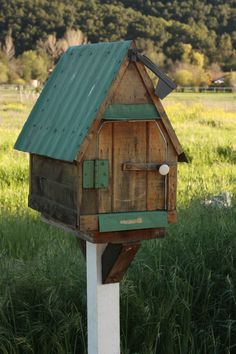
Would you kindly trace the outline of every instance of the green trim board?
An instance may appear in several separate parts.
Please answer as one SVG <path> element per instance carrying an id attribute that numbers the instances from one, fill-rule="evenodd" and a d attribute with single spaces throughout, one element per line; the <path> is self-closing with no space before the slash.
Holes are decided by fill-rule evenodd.
<path id="1" fill-rule="evenodd" d="M 113 105 L 109 105 L 104 114 L 103 119 L 108 120 L 138 120 L 161 119 L 159 113 L 156 109 L 155 105 L 151 104 L 115 104 Z"/>
<path id="2" fill-rule="evenodd" d="M 144 211 L 140 212 L 130 212 L 120 213 L 100 214 L 98 215 L 99 221 L 99 232 L 122 231 L 140 229 L 144 229 L 164 227 L 168 227 L 167 212 L 165 211 L 151 211 L 147 212 Z"/>
<path id="3" fill-rule="evenodd" d="M 95 160 L 95 188 L 108 188 L 109 180 L 109 161 L 107 160 Z"/>
<path id="4" fill-rule="evenodd" d="M 83 188 L 86 189 L 94 188 L 95 184 L 94 164 L 94 160 L 84 160 L 83 163 Z"/>

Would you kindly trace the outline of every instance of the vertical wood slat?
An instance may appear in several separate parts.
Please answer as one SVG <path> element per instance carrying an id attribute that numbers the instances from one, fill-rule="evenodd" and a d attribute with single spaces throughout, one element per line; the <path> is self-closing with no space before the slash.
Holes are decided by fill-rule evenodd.
<path id="1" fill-rule="evenodd" d="M 94 189 L 86 189 L 82 188 L 83 184 L 82 177 L 83 162 L 80 162 L 80 171 L 81 169 L 80 175 L 81 177 L 78 183 L 80 183 L 81 187 L 81 191 L 82 195 L 81 198 L 80 211 L 80 215 L 91 214 L 96 214 L 98 210 L 97 202 L 97 198 L 98 194 L 97 189 L 93 188 Z M 87 150 L 84 156 L 84 160 L 93 160 L 97 159 L 98 155 L 97 136 L 98 135 L 94 135 L 92 140 L 91 140 Z"/>
<path id="2" fill-rule="evenodd" d="M 113 165 L 112 156 L 112 123 L 104 123 L 100 131 L 98 138 L 99 159 L 104 159 L 109 161 L 109 179 L 108 188 L 98 190 L 98 212 L 101 213 L 107 213 L 111 212 L 112 202 L 112 192 L 113 188 L 112 177 L 112 169 Z"/>
<path id="3" fill-rule="evenodd" d="M 146 210 L 146 171 L 122 171 L 122 164 L 126 162 L 146 162 L 146 122 L 140 122 L 135 124 L 128 122 L 114 122 L 113 125 L 114 138 L 113 142 L 114 166 L 113 171 L 114 175 L 113 179 L 114 183 L 113 200 L 113 211 L 127 211 L 140 210 L 138 211 Z"/>
<path id="4" fill-rule="evenodd" d="M 171 211 L 176 209 L 176 193 L 177 187 L 176 189 L 177 181 L 177 166 L 172 166 L 170 169 L 168 176 L 168 197 L 167 208 L 170 212 Z"/>
<path id="5" fill-rule="evenodd" d="M 150 163 L 157 163 L 161 164 L 165 162 L 167 158 L 167 145 L 165 139 L 156 122 L 147 122 L 147 137 L 148 141 L 147 146 L 147 161 Z M 160 175 L 159 171 L 149 171 L 147 174 L 147 210 L 165 209 L 165 176 Z"/>

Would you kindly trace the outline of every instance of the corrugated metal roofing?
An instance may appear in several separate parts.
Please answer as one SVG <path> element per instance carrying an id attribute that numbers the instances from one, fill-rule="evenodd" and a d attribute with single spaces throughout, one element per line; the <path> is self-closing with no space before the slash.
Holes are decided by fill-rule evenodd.
<path id="1" fill-rule="evenodd" d="M 123 41 L 119 42 L 110 42 L 84 45 L 72 47 L 62 56 L 51 75 L 27 120 L 15 144 L 15 148 L 19 150 L 46 156 L 67 161 L 73 161 L 90 127 L 101 105 L 104 100 L 113 81 L 116 77 L 128 51 L 132 41 Z"/>

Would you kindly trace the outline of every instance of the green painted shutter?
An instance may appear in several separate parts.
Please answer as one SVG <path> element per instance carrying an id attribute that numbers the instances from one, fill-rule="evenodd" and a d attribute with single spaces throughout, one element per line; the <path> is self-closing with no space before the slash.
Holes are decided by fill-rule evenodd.
<path id="1" fill-rule="evenodd" d="M 86 189 L 97 188 L 95 189 L 107 188 L 109 183 L 109 161 L 107 160 L 85 160 L 83 163 L 83 188 Z"/>

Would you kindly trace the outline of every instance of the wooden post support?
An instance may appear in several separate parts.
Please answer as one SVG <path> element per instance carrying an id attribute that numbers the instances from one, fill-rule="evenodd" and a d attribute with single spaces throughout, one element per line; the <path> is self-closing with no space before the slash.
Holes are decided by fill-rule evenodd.
<path id="1" fill-rule="evenodd" d="M 102 255 L 102 280 L 103 284 L 113 283 L 121 281 L 123 277 L 130 265 L 140 247 L 140 242 L 133 243 L 115 244 L 108 244 Z"/>
<path id="2" fill-rule="evenodd" d="M 106 244 L 95 244 L 87 242 L 86 248 L 87 252 L 87 311 L 88 333 L 88 354 L 120 354 L 120 321 L 119 298 L 119 283 L 107 284 L 102 284 L 102 264 L 101 260 L 103 251 L 106 247 Z"/>

